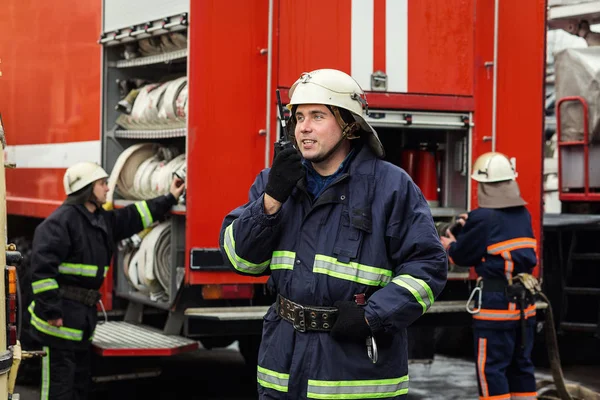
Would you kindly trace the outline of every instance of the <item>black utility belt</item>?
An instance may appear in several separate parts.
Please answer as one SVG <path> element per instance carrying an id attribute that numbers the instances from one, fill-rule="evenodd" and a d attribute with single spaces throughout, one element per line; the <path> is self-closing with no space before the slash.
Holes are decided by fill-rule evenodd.
<path id="1" fill-rule="evenodd" d="M 60 284 L 59 290 L 61 297 L 67 299 L 75 301 L 91 307 L 96 306 L 101 298 L 101 294 L 97 290 L 81 288 L 76 286 L 66 285 Z"/>
<path id="2" fill-rule="evenodd" d="M 508 287 L 508 283 L 506 279 L 485 279 L 485 277 L 482 281 L 481 291 L 486 292 L 500 292 L 504 293 L 505 292 L 507 287 Z"/>
<path id="3" fill-rule="evenodd" d="M 291 323 L 296 330 L 300 332 L 313 331 L 330 331 L 338 316 L 338 310 L 334 307 L 307 306 L 296 303 L 278 294 L 275 306 L 276 312 L 281 318 Z"/>

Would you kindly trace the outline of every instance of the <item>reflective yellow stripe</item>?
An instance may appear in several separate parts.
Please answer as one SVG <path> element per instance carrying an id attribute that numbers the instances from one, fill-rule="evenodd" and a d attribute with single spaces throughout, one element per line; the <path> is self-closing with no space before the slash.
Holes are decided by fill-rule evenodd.
<path id="1" fill-rule="evenodd" d="M 89 277 L 96 277 L 98 270 L 98 266 L 94 265 L 79 264 L 67 263 L 62 263 L 58 269 L 61 274 L 73 275 L 77 275 Z"/>
<path id="2" fill-rule="evenodd" d="M 150 226 L 153 222 L 153 218 L 151 213 L 147 205 L 146 201 L 142 201 L 140 202 L 136 202 L 135 205 L 138 212 L 142 220 L 143 227 L 144 229 Z"/>
<path id="3" fill-rule="evenodd" d="M 105 266 L 104 269 L 104 275 L 102 276 L 106 277 L 108 273 L 109 269 L 109 266 Z"/>
<path id="4" fill-rule="evenodd" d="M 429 309 L 434 302 L 434 296 L 432 291 L 428 284 L 424 280 L 418 279 L 406 274 L 403 274 L 393 279 L 392 282 L 408 290 L 414 296 L 417 301 L 422 307 L 424 313 Z"/>
<path id="5" fill-rule="evenodd" d="M 28 308 L 28 310 L 31 315 L 31 325 L 39 331 L 44 333 L 48 335 L 58 337 L 62 339 L 74 341 L 81 341 L 83 337 L 83 331 L 76 329 L 64 327 L 56 327 L 49 324 L 45 321 L 38 317 L 34 312 L 35 302 L 33 301 Z"/>
<path id="6" fill-rule="evenodd" d="M 272 255 L 270 266 L 270 270 L 276 270 L 280 269 L 293 270 L 295 258 L 297 253 L 289 251 L 274 251 Z"/>
<path id="7" fill-rule="evenodd" d="M 233 235 L 233 223 L 226 228 L 224 235 L 224 248 L 229 260 L 235 269 L 245 273 L 254 274 L 259 274 L 263 273 L 270 264 L 271 260 L 265 261 L 259 264 L 252 263 L 238 256 L 235 252 L 235 241 Z"/>
<path id="8" fill-rule="evenodd" d="M 274 371 L 258 366 L 257 371 L 257 381 L 261 386 L 275 390 L 281 392 L 288 393 L 289 374 L 281 373 Z"/>
<path id="9" fill-rule="evenodd" d="M 392 271 L 390 270 L 373 267 L 354 262 L 344 263 L 339 261 L 333 257 L 317 254 L 313 266 L 313 272 L 327 275 L 341 279 L 372 286 L 385 286 L 391 281 Z"/>
<path id="10" fill-rule="evenodd" d="M 307 397 L 313 399 L 359 399 L 392 398 L 408 393 L 409 376 L 407 375 L 399 378 L 375 380 L 326 381 L 318 380 L 309 380 L 308 383 Z"/>
<path id="11" fill-rule="evenodd" d="M 48 400 L 49 396 L 50 382 L 50 348 L 44 345 L 43 350 L 46 354 L 42 359 L 42 378 L 40 394 L 41 394 L 41 400 Z"/>
<path id="12" fill-rule="evenodd" d="M 51 290 L 54 290 L 59 288 L 58 284 L 56 280 L 51 278 L 46 278 L 48 279 L 37 280 L 39 281 L 32 282 L 32 289 L 34 294 L 36 294 Z"/>

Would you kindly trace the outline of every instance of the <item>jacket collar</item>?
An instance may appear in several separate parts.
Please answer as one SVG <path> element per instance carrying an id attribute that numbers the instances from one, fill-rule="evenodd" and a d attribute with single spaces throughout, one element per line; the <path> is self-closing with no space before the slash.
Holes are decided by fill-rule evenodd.
<path id="1" fill-rule="evenodd" d="M 66 205 L 70 207 L 74 207 L 78 212 L 83 215 L 86 220 L 90 223 L 90 225 L 101 230 L 108 235 L 108 231 L 107 226 L 105 220 L 102 216 L 103 210 L 98 208 L 94 213 L 89 212 L 89 211 L 85 206 L 81 204 L 75 205 Z"/>
<path id="2" fill-rule="evenodd" d="M 361 149 L 356 149 L 358 152 L 350 163 L 349 168 L 346 172 L 340 174 L 337 179 L 345 181 L 334 185 L 324 192 L 315 204 L 336 203 L 346 203 L 348 206 L 351 225 L 357 229 L 370 233 L 372 232 L 372 207 L 375 190 L 375 175 L 376 165 L 379 159 L 375 156 L 369 147 L 363 145 Z M 301 179 L 296 187 L 303 191 L 307 191 L 305 179 Z M 341 195 L 344 195 L 344 200 L 341 199 Z"/>

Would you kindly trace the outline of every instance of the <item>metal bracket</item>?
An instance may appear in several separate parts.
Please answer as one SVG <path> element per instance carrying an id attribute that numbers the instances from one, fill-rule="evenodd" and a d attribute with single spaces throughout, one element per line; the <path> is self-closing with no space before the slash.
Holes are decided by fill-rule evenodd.
<path id="1" fill-rule="evenodd" d="M 376 91 L 387 91 L 388 83 L 387 75 L 383 71 L 379 70 L 371 74 L 371 90 Z"/>
<path id="2" fill-rule="evenodd" d="M 124 319 L 124 321 L 134 323 L 140 324 L 142 322 L 143 312 L 143 304 L 132 301 L 129 301 Z"/>
<path id="3" fill-rule="evenodd" d="M 164 328 L 163 333 L 167 335 L 179 335 L 183 326 L 185 316 L 184 315 L 183 311 L 170 311 Z"/>

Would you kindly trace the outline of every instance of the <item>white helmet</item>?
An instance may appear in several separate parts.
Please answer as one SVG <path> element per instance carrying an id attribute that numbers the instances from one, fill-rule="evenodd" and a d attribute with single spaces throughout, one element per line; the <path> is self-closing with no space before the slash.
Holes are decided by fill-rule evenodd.
<path id="1" fill-rule="evenodd" d="M 299 79 L 293 84 L 289 92 L 290 98 L 290 102 L 286 107 L 291 110 L 293 106 L 304 104 L 320 104 L 333 106 L 350 111 L 356 122 L 358 122 L 364 131 L 370 133 L 368 140 L 369 145 L 378 157 L 383 158 L 385 154 L 383 147 L 374 128 L 369 125 L 363 117 L 363 107 L 368 113 L 368 105 L 366 99 L 365 93 L 355 79 L 342 71 L 331 69 L 320 69 L 307 73 L 303 73 Z"/>
<path id="2" fill-rule="evenodd" d="M 107 178 L 108 175 L 104 169 L 96 163 L 90 162 L 80 162 L 73 165 L 66 170 L 63 180 L 64 188 L 67 195 L 70 195 L 82 189 L 88 185 L 100 179 Z"/>
<path id="3" fill-rule="evenodd" d="M 489 183 L 513 180 L 518 176 L 511 162 L 506 155 L 498 152 L 489 152 L 478 157 L 473 166 L 473 173 L 471 178 L 478 182 Z"/>

